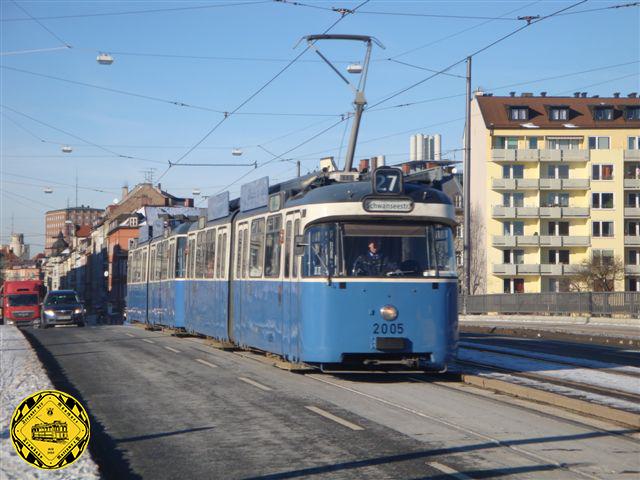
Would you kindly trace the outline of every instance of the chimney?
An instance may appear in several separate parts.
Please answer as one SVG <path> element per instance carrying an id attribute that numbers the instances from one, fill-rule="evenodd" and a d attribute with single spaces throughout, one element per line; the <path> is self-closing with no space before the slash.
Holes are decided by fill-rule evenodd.
<path id="1" fill-rule="evenodd" d="M 581 92 L 581 96 L 582 98 L 586 98 L 587 96 L 587 92 Z"/>
<path id="2" fill-rule="evenodd" d="M 632 92 L 628 94 L 628 98 L 636 98 L 637 96 L 637 92 Z"/>
<path id="3" fill-rule="evenodd" d="M 574 92 L 574 98 L 579 98 L 580 96 L 580 92 Z"/>
<path id="4" fill-rule="evenodd" d="M 371 171 L 375 171 L 378 167 L 378 159 L 377 157 L 373 157 L 370 159 Z"/>
<path id="5" fill-rule="evenodd" d="M 369 167 L 369 160 L 367 159 L 361 159 L 359 163 L 358 170 L 358 172 L 363 173 L 361 172 L 368 171 Z"/>
<path id="6" fill-rule="evenodd" d="M 510 91 L 512 92 L 509 92 L 510 97 L 515 97 L 516 93 L 515 91 Z"/>
<path id="7" fill-rule="evenodd" d="M 546 91 L 542 91 L 540 94 L 541 97 L 545 97 L 547 96 L 547 92 Z"/>
<path id="8" fill-rule="evenodd" d="M 521 97 L 533 97 L 533 93 L 529 92 L 522 92 L 521 95 Z"/>
<path id="9" fill-rule="evenodd" d="M 162 189 L 161 184 L 162 183 L 158 183 L 157 185 L 157 189 L 160 190 Z"/>
<path id="10" fill-rule="evenodd" d="M 620 98 L 620 92 L 614 92 L 613 95 L 614 98 Z"/>
<path id="11" fill-rule="evenodd" d="M 125 184 L 122 188 L 121 195 L 121 199 L 123 200 L 127 197 L 128 193 L 128 186 L 126 185 Z"/>

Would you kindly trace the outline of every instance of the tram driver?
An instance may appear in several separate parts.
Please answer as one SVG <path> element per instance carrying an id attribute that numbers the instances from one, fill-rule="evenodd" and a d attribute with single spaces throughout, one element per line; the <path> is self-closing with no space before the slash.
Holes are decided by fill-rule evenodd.
<path id="1" fill-rule="evenodd" d="M 353 265 L 352 272 L 352 276 L 357 276 L 378 277 L 387 275 L 398 270 L 397 266 L 394 262 L 389 260 L 385 254 L 380 249 L 380 241 L 377 239 L 370 239 L 368 243 L 368 251 L 357 257 Z"/>

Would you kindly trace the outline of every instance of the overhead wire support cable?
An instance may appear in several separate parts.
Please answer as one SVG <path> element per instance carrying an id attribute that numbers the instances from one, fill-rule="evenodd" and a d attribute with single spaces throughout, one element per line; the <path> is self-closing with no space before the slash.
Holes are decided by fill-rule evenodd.
<path id="1" fill-rule="evenodd" d="M 252 166 L 257 169 L 257 160 L 256 162 L 245 164 L 223 163 L 183 163 L 177 164 L 172 162 L 168 162 L 170 166 L 186 167 L 184 166 L 193 167 L 247 167 Z"/>
<path id="2" fill-rule="evenodd" d="M 184 153 L 179 157 L 170 164 L 164 172 L 159 176 L 158 180 L 162 179 L 169 171 L 172 167 L 171 164 L 172 163 L 179 163 L 197 148 L 233 114 L 234 114 L 258 95 L 286 71 L 301 57 L 311 48 L 308 46 L 297 55 L 266 82 L 237 106 L 214 125 L 206 134 Z M 325 34 L 338 24 L 346 16 L 341 16 L 327 28 L 324 30 L 323 34 Z M 353 10 L 356 10 L 370 1 L 371 0 L 365 0 Z"/>
<path id="3" fill-rule="evenodd" d="M 272 0 L 258 0 L 260 1 L 237 2 L 222 4 L 217 4 L 197 6 L 178 7 L 159 9 L 136 10 L 115 12 L 109 12 L 82 14 L 76 14 L 52 16 L 48 16 L 25 18 L 9 18 L 1 19 L 0 22 L 15 22 L 33 20 L 51 20 L 77 18 L 84 18 L 109 16 L 133 15 L 185 11 L 239 6 L 247 6 L 251 5 L 271 3 Z"/>
<path id="4" fill-rule="evenodd" d="M 502 36 L 490 43 L 476 50 L 472 53 L 467 55 L 435 73 L 396 92 L 387 96 L 381 100 L 368 107 L 373 108 L 394 98 L 424 83 L 433 78 L 446 72 L 452 68 L 467 61 L 467 58 L 471 57 L 471 58 L 505 40 L 525 29 L 540 22 L 558 15 L 563 12 L 582 4 L 588 0 L 580 0 L 580 1 L 556 11 L 548 15 L 543 16 L 536 20 L 521 26 L 518 28 Z"/>
<path id="5" fill-rule="evenodd" d="M 39 25 L 53 37 L 61 43 L 65 47 L 69 49 L 73 47 L 71 45 L 56 34 L 42 23 L 39 19 L 34 17 L 25 9 L 14 0 L 12 0 L 12 3 L 23 12 L 32 20 L 36 22 Z"/>

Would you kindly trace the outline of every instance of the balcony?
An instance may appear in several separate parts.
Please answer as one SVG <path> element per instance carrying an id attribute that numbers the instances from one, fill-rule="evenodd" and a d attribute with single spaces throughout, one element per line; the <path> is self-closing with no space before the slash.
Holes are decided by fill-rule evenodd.
<path id="1" fill-rule="evenodd" d="M 624 209 L 624 217 L 636 218 L 640 218 L 640 207 L 632 206 L 625 206 Z"/>
<path id="2" fill-rule="evenodd" d="M 538 190 L 538 179 L 514 179 L 492 178 L 492 188 L 496 190 L 525 190 L 529 189 Z"/>
<path id="3" fill-rule="evenodd" d="M 640 236 L 636 235 L 625 235 L 624 238 L 624 245 L 627 246 L 640 246 Z"/>
<path id="4" fill-rule="evenodd" d="M 581 269 L 580 265 L 574 264 L 540 264 L 540 274 L 547 276 L 558 276 L 575 274 Z"/>
<path id="5" fill-rule="evenodd" d="M 518 275 L 539 275 L 540 271 L 540 265 L 536 264 L 493 264 L 493 274 L 498 275 L 505 275 L 509 276 Z"/>
<path id="6" fill-rule="evenodd" d="M 539 150 L 531 149 L 495 149 L 491 151 L 491 161 L 498 163 L 506 163 L 517 162 L 521 163 L 526 162 L 539 162 Z"/>
<path id="7" fill-rule="evenodd" d="M 590 179 L 566 179 L 544 178 L 539 179 L 540 190 L 585 190 L 589 189 L 590 183 Z"/>
<path id="8" fill-rule="evenodd" d="M 539 155 L 540 162 L 587 162 L 590 158 L 590 150 L 568 149 L 561 149 L 557 150 L 553 149 L 541 149 Z"/>
<path id="9" fill-rule="evenodd" d="M 554 219 L 559 218 L 588 218 L 590 214 L 590 207 L 541 207 L 539 210 L 540 218 L 550 218 Z"/>
<path id="10" fill-rule="evenodd" d="M 492 211 L 492 216 L 495 218 L 537 218 L 539 215 L 539 209 L 536 207 L 515 207 L 493 206 Z"/>
<path id="11" fill-rule="evenodd" d="M 624 188 L 627 189 L 639 189 L 640 191 L 640 179 L 630 178 L 625 178 L 624 181 Z"/>
<path id="12" fill-rule="evenodd" d="M 640 161 L 640 150 L 631 150 L 625 149 L 623 155 L 624 161 Z"/>
<path id="13" fill-rule="evenodd" d="M 493 236 L 493 240 L 492 245 L 495 247 L 503 247 L 526 246 L 539 246 L 539 236 L 526 236 L 522 235 L 516 236 L 503 236 Z"/>
<path id="14" fill-rule="evenodd" d="M 590 236 L 580 236 L 568 235 L 564 236 L 546 235 L 542 235 L 539 242 L 540 246 L 547 247 L 575 246 L 590 246 Z"/>
<path id="15" fill-rule="evenodd" d="M 640 275 L 640 265 L 625 265 L 625 274 L 630 275 Z"/>

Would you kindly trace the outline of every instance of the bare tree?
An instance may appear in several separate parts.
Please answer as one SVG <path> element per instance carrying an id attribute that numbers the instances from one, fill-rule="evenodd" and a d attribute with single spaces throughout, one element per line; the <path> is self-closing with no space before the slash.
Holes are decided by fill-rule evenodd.
<path id="1" fill-rule="evenodd" d="M 469 252 L 470 268 L 470 294 L 472 295 L 484 293 L 486 288 L 486 259 L 485 236 L 485 229 L 484 225 L 481 221 L 481 211 L 476 207 L 472 207 L 470 216 L 472 220 L 470 225 L 471 235 L 470 241 L 471 251 Z M 459 275 L 460 281 L 464 286 L 464 277 L 465 269 L 459 266 Z M 462 239 L 459 239 L 460 243 L 462 243 Z"/>
<path id="2" fill-rule="evenodd" d="M 616 282 L 621 281 L 624 277 L 624 265 L 622 260 L 618 257 L 610 257 L 608 258 L 596 256 L 592 257 L 581 262 L 578 270 L 575 275 L 571 276 L 569 280 L 570 284 L 570 290 L 578 292 L 590 291 L 597 292 L 609 292 L 614 291 Z"/>

